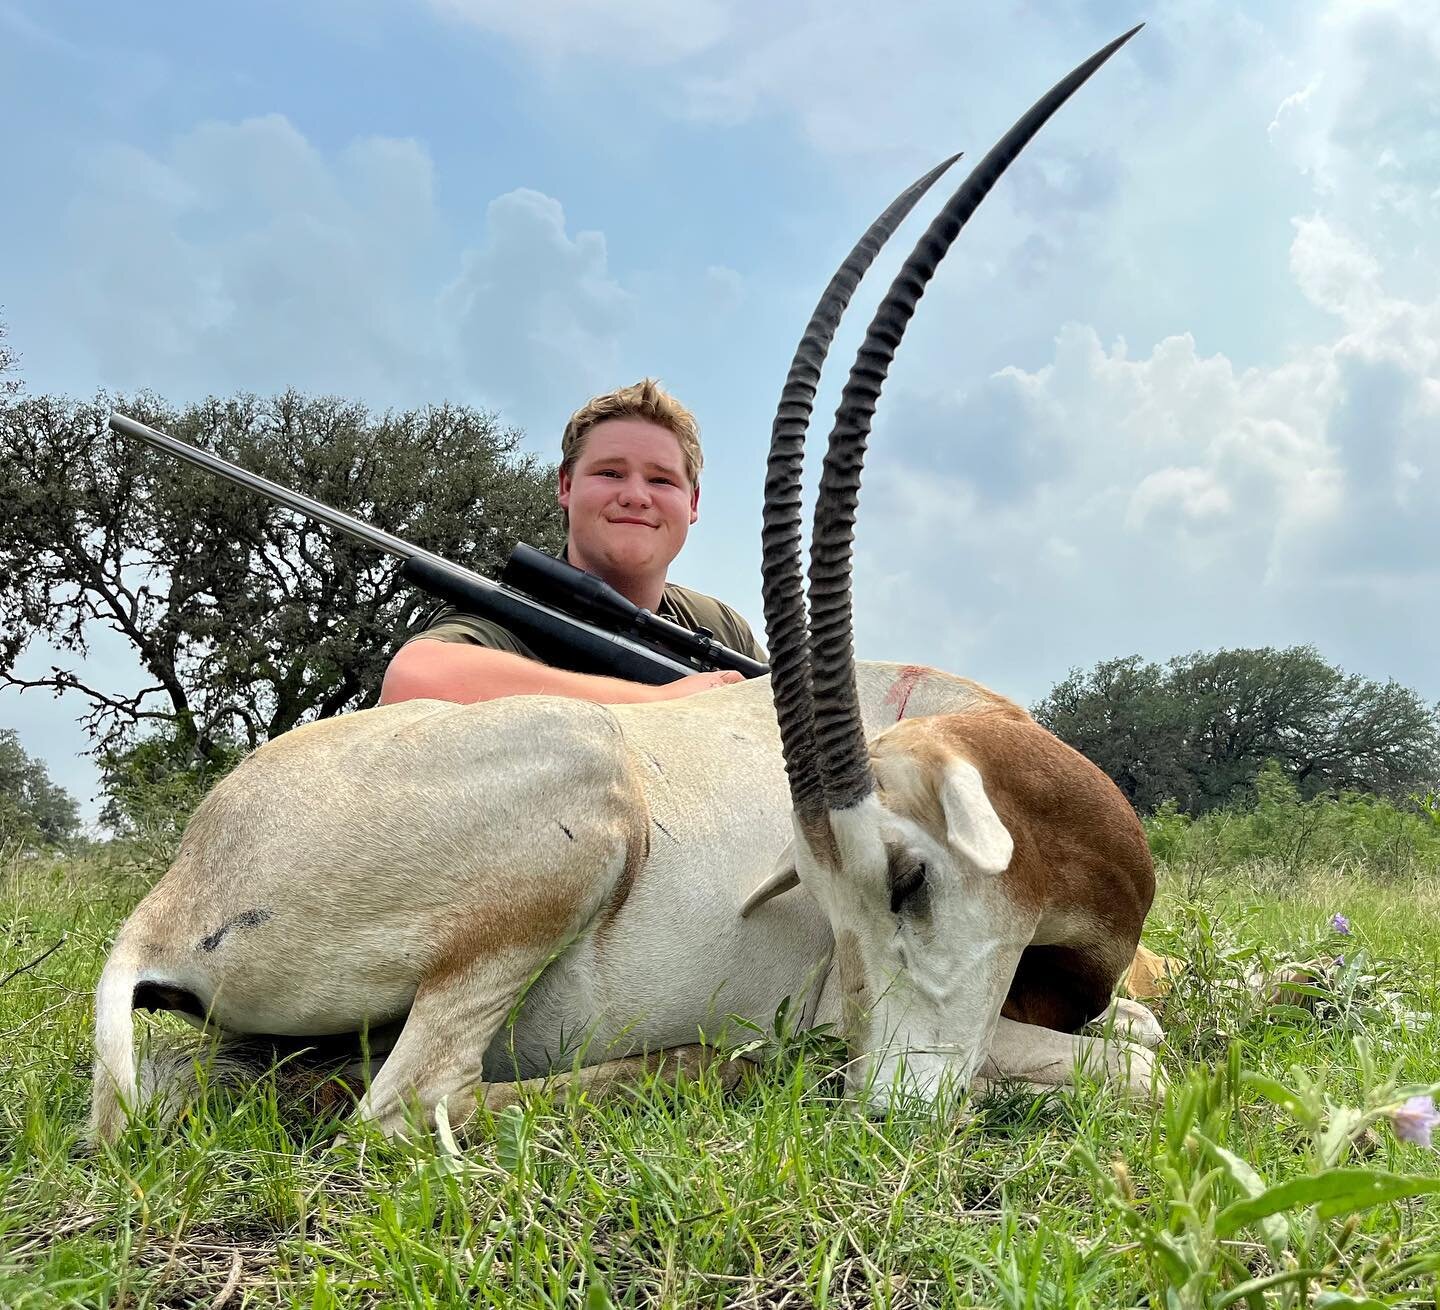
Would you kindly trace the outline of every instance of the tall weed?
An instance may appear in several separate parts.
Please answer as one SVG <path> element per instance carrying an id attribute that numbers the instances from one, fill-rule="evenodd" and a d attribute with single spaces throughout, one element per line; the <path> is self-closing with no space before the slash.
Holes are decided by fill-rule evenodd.
<path id="1" fill-rule="evenodd" d="M 1350 794 L 1305 799 L 1279 766 L 1272 763 L 1261 772 L 1256 784 L 1257 800 L 1250 808 L 1216 811 L 1196 819 L 1181 813 L 1174 802 L 1166 802 L 1143 821 L 1155 860 L 1176 870 L 1188 884 L 1198 884 L 1211 873 L 1246 868 L 1257 881 L 1281 885 L 1295 881 L 1302 869 L 1324 867 L 1339 871 L 1363 868 L 1370 877 L 1402 879 L 1433 875 L 1440 867 L 1440 797 L 1416 797 L 1404 806 L 1372 795 Z"/>

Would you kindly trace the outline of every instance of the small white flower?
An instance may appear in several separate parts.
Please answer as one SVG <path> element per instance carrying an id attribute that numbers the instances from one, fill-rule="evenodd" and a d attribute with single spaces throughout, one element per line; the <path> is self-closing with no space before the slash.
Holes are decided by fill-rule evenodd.
<path id="1" fill-rule="evenodd" d="M 1440 1123 L 1440 1115 L 1431 1096 L 1418 1095 L 1408 1099 L 1391 1114 L 1395 1134 L 1401 1140 L 1429 1147 L 1431 1143 L 1432 1132 Z"/>

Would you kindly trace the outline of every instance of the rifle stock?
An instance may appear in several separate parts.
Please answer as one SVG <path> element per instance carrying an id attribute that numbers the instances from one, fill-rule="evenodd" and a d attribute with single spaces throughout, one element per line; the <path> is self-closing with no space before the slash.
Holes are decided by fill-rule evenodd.
<path id="1" fill-rule="evenodd" d="M 474 572 L 298 492 L 289 489 L 120 413 L 111 413 L 109 428 L 222 478 L 401 560 L 403 576 L 428 594 L 503 625 L 525 644 L 538 644 L 559 654 L 555 661 L 571 671 L 603 674 L 659 686 L 696 672 L 733 668 L 752 678 L 768 672 L 767 666 L 724 646 L 705 633 L 693 633 L 634 606 L 600 580 L 521 543 L 514 553 L 527 560 L 537 556 L 555 567 L 545 570 L 549 603 Z"/>

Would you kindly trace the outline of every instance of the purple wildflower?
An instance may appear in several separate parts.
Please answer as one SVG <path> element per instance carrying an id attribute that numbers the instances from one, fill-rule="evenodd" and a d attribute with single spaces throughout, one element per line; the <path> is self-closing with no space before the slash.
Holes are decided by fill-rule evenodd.
<path id="1" fill-rule="evenodd" d="M 1427 1095 L 1418 1095 L 1410 1098 L 1391 1114 L 1395 1135 L 1402 1140 L 1424 1146 L 1430 1146 L 1432 1132 L 1440 1123 L 1440 1112 L 1436 1108 L 1433 1098 Z"/>
<path id="2" fill-rule="evenodd" d="M 1339 935 L 1345 936 L 1350 934 L 1351 930 L 1351 926 L 1349 918 L 1341 913 L 1335 913 L 1332 918 L 1330 924 L 1332 931 Z"/>

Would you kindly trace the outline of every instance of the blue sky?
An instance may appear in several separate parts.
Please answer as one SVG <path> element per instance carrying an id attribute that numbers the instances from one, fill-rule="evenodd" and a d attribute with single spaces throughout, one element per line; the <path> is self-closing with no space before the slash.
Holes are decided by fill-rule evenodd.
<path id="1" fill-rule="evenodd" d="M 0 97 L 12 182 L 0 212 L 0 304 L 30 392 L 156 391 L 174 400 L 293 386 L 399 406 L 449 398 L 496 408 L 551 456 L 565 415 L 593 391 L 656 374 L 699 413 L 708 456 L 700 522 L 674 576 L 758 614 L 758 526 L 764 444 L 781 376 L 815 296 L 860 229 L 907 181 L 956 148 L 974 160 L 1060 73 L 1138 19 L 1148 26 L 1047 129 L 975 218 L 924 299 L 882 399 L 861 508 L 856 575 L 859 654 L 937 664 L 1032 701 L 1073 666 L 1132 651 L 1154 658 L 1225 645 L 1311 643 L 1353 672 L 1400 679 L 1440 699 L 1435 514 L 1440 401 L 1440 0 L 1286 3 L 912 3 L 886 14 L 850 0 L 777 5 L 469 1 L 127 6 L 0 0 Z M 0 693 L 0 720 L 82 797 L 93 789 L 72 705 Z M 820 414 L 828 413 L 865 320 L 925 216 L 916 216 L 869 278 L 837 343 Z M 121 649 L 101 639 L 89 675 L 120 687 L 130 676 Z"/>

